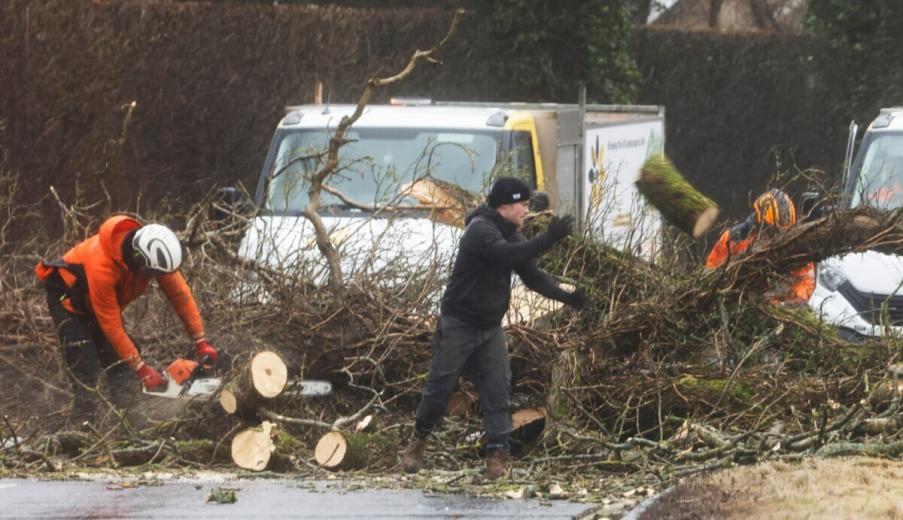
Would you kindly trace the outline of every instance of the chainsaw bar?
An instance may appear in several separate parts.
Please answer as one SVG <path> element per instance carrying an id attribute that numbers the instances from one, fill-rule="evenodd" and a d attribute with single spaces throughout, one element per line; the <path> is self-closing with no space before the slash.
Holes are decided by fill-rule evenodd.
<path id="1" fill-rule="evenodd" d="M 286 387 L 281 395 L 294 396 L 325 396 L 331 394 L 333 388 L 331 382 L 322 380 L 292 380 L 287 382 Z"/>
<path id="2" fill-rule="evenodd" d="M 212 397 L 219 390 L 222 385 L 222 378 L 217 377 L 203 378 L 198 378 L 190 381 L 185 385 L 180 384 L 168 376 L 164 376 L 166 383 L 165 388 L 160 391 L 143 389 L 143 393 L 151 396 L 169 398 L 173 399 L 180 398 Z"/>
<path id="3" fill-rule="evenodd" d="M 223 382 L 221 377 L 202 377 L 191 380 L 184 385 L 178 383 L 168 376 L 164 376 L 166 380 L 166 388 L 161 391 L 142 390 L 145 394 L 157 397 L 172 398 L 184 398 L 213 397 L 220 389 Z M 329 381 L 315 380 L 294 380 L 288 382 L 284 391 L 281 395 L 294 396 L 325 396 L 332 394 L 332 385 Z"/>

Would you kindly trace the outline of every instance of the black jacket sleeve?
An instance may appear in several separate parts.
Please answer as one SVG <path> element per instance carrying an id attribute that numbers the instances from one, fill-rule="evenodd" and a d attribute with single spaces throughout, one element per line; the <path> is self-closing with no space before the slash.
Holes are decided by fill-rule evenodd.
<path id="1" fill-rule="evenodd" d="M 461 248 L 494 262 L 513 269 L 538 256 L 548 250 L 554 245 L 554 242 L 545 232 L 529 240 L 517 242 L 510 242 L 505 239 L 501 231 L 493 224 L 487 221 L 478 220 L 468 226 L 462 238 Z"/>
<path id="2" fill-rule="evenodd" d="M 534 259 L 531 259 L 520 265 L 515 269 L 518 275 L 527 287 L 545 297 L 553 299 L 564 303 L 568 303 L 569 293 L 561 288 L 553 278 L 547 273 L 539 268 Z"/>

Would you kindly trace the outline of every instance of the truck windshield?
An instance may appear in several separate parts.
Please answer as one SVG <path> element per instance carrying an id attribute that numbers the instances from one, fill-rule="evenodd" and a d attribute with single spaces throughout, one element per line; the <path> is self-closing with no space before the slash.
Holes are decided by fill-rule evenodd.
<path id="1" fill-rule="evenodd" d="M 423 200 L 416 200 L 401 193 L 409 193 L 405 187 L 414 180 L 427 179 L 450 183 L 471 192 L 482 193 L 487 185 L 500 148 L 501 133 L 462 131 L 435 129 L 364 128 L 351 130 L 348 135 L 349 142 L 340 149 L 338 170 L 328 178 L 327 186 L 321 194 L 321 208 L 364 209 L 389 205 L 407 207 L 429 205 Z M 298 213 L 308 205 L 309 178 L 322 167 L 325 156 L 317 157 L 325 151 L 331 134 L 324 130 L 285 130 L 277 139 L 277 148 L 268 170 L 270 179 L 266 194 L 266 208 L 281 213 Z"/>
<path id="2" fill-rule="evenodd" d="M 853 189 L 852 200 L 853 207 L 865 204 L 885 209 L 895 209 L 903 206 L 903 133 L 882 133 L 874 136 L 869 142 L 867 146 L 860 171 Z"/>

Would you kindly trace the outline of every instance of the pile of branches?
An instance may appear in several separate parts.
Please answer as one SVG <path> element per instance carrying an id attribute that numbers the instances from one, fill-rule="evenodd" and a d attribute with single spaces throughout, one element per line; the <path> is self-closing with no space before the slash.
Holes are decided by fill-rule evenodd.
<path id="1" fill-rule="evenodd" d="M 539 320 L 508 326 L 513 373 L 513 401 L 517 407 L 541 407 L 547 415 L 540 436 L 523 440 L 514 476 L 525 479 L 583 469 L 625 474 L 635 481 L 662 484 L 687 473 L 736 463 L 856 453 L 894 455 L 901 451 L 898 383 L 885 373 L 900 351 L 893 337 L 849 344 L 805 308 L 774 305 L 764 296 L 783 272 L 836 254 L 869 250 L 903 253 L 903 228 L 898 213 L 855 208 L 802 223 L 780 235 L 765 237 L 720 268 L 710 272 L 695 264 L 644 261 L 583 236 L 572 237 L 542 258 L 543 267 L 568 282 L 587 287 L 592 303 L 582 313 L 563 308 Z M 190 254 L 183 269 L 199 301 L 210 338 L 238 362 L 261 349 L 277 351 L 287 363 L 290 376 L 329 379 L 336 389 L 328 399 L 285 399 L 269 405 L 293 453 L 286 470 L 309 470 L 313 445 L 322 433 L 368 413 L 377 416 L 379 438 L 365 467 L 371 471 L 396 471 L 400 445 L 407 437 L 430 360 L 429 347 L 449 259 L 400 273 L 393 262 L 349 278 L 342 299 L 315 280 L 285 273 L 235 254 L 238 240 L 255 215 L 219 205 L 212 196 L 185 215 L 183 237 Z M 0 465 L 14 469 L 58 469 L 70 464 L 157 464 L 197 466 L 224 463 L 230 437 L 242 424 L 208 403 L 193 403 L 163 417 L 144 417 L 146 409 L 108 411 L 76 442 L 65 419 L 66 378 L 39 289 L 24 282 L 28 256 L 15 252 L 4 255 L 5 268 L 20 273 L 3 281 L 18 280 L 16 309 L 3 309 L 28 318 L 15 337 L 5 336 L 1 362 L 18 367 L 18 379 L 43 389 L 46 405 L 7 402 Z M 158 293 L 128 312 L 125 320 L 151 360 L 161 361 L 185 354 L 183 334 Z M 450 418 L 438 436 L 434 468 L 457 469 L 479 458 L 479 405 L 471 403 L 463 415 Z M 57 414 L 57 421 L 39 421 L 32 414 L 43 407 Z M 255 297 L 236 296 L 236 288 L 252 284 L 260 290 Z M 546 217 L 539 215 L 529 224 L 528 233 L 544 229 Z M 467 381 L 462 381 L 463 394 L 474 394 Z M 378 280 L 404 280 L 399 284 L 384 284 Z"/>
<path id="2" fill-rule="evenodd" d="M 546 381 L 555 381 L 554 368 L 563 366 L 567 381 L 557 397 L 572 440 L 562 452 L 594 453 L 599 461 L 622 460 L 621 451 L 646 446 L 636 460 L 673 476 L 718 465 L 812 455 L 899 454 L 899 387 L 886 370 L 896 361 L 902 344 L 894 336 L 849 344 L 805 307 L 776 305 L 765 295 L 783 280 L 782 274 L 838 254 L 874 250 L 898 255 L 903 249 L 901 213 L 861 208 L 836 211 L 803 223 L 782 234 L 761 237 L 752 248 L 712 271 L 685 265 L 649 264 L 589 240 L 577 240 L 545 261 L 549 271 L 571 270 L 570 278 L 588 281 L 593 307 L 578 319 L 554 319 L 547 333 L 566 340 L 557 342 L 558 359 L 536 349 L 537 367 L 552 366 Z"/>

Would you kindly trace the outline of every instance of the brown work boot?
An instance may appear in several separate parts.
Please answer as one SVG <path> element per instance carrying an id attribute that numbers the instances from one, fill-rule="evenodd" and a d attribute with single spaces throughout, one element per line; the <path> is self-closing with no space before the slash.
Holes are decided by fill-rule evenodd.
<path id="1" fill-rule="evenodd" d="M 403 458 L 402 463 L 404 471 L 411 474 L 416 473 L 421 469 L 425 452 L 429 444 L 427 438 L 414 437 L 406 449 Z"/>
<path id="2" fill-rule="evenodd" d="M 486 466 L 485 477 L 491 480 L 495 480 L 508 474 L 508 463 L 510 459 L 510 453 L 509 449 L 499 448 L 490 451 L 486 459 Z"/>

